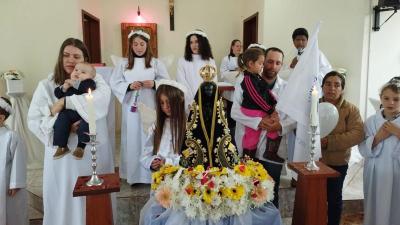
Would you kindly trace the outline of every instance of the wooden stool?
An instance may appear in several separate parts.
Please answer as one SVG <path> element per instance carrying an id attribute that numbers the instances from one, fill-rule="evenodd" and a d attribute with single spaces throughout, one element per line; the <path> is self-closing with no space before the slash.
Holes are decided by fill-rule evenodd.
<path id="1" fill-rule="evenodd" d="M 336 171 L 321 162 L 316 162 L 320 169 L 317 171 L 308 171 L 304 166 L 308 163 L 302 162 L 288 163 L 289 168 L 295 171 L 298 175 L 298 179 L 296 189 L 294 208 L 292 221 L 292 225 L 327 225 L 327 178 L 332 177 L 338 177 L 340 174 Z"/>
<path id="2" fill-rule="evenodd" d="M 91 176 L 82 176 L 78 177 L 73 193 L 73 197 L 86 196 L 86 225 L 113 225 L 113 220 L 112 207 L 110 193 L 120 191 L 120 181 L 118 173 L 109 174 L 97 175 L 104 180 L 102 185 L 98 186 L 86 186 L 86 182 L 89 181 Z"/>

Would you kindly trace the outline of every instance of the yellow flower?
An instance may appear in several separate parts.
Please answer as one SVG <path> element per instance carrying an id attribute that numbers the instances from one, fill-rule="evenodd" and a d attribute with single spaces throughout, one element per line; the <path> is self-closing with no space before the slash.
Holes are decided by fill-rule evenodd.
<path id="1" fill-rule="evenodd" d="M 235 172 L 243 176 L 247 177 L 251 176 L 251 172 L 249 168 L 245 165 L 243 164 L 239 164 L 235 166 L 234 169 Z"/>
<path id="2" fill-rule="evenodd" d="M 211 204 L 211 203 L 213 199 L 216 194 L 216 192 L 209 190 L 211 189 L 207 189 L 203 192 L 203 196 L 202 200 L 203 199 L 205 203 L 210 204 Z"/>
<path id="3" fill-rule="evenodd" d="M 152 190 L 156 190 L 158 186 L 161 182 L 163 180 L 163 176 L 158 170 L 156 173 L 155 171 L 152 175 L 152 181 L 151 188 Z"/>
<path id="4" fill-rule="evenodd" d="M 196 171 L 200 173 L 204 172 L 205 170 L 203 165 L 198 165 L 193 169 Z"/>
<path id="5" fill-rule="evenodd" d="M 156 190 L 158 186 L 158 184 L 152 183 L 151 186 L 151 190 Z"/>
<path id="6" fill-rule="evenodd" d="M 269 177 L 269 176 L 266 170 L 262 167 L 261 168 L 259 167 L 255 167 L 254 172 L 254 174 L 255 172 L 254 177 L 257 179 L 261 181 L 264 181 L 268 179 Z"/>
<path id="7" fill-rule="evenodd" d="M 242 185 L 238 185 L 236 186 L 232 188 L 231 187 L 232 196 L 232 200 L 240 200 L 241 198 L 244 194 L 244 186 Z"/>
<path id="8" fill-rule="evenodd" d="M 173 166 L 168 164 L 166 165 L 160 169 L 160 172 L 163 174 L 171 174 L 177 171 L 178 169 L 179 171 L 179 167 L 175 166 Z"/>
<path id="9" fill-rule="evenodd" d="M 227 198 L 232 199 L 232 193 L 230 188 L 228 188 L 224 187 L 226 188 L 221 188 L 220 191 L 220 193 L 223 198 Z"/>
<path id="10" fill-rule="evenodd" d="M 212 175 L 219 177 L 218 176 L 229 174 L 228 173 L 228 171 L 226 167 L 220 167 L 222 168 L 214 167 L 209 170 L 210 171 L 209 174 Z"/>

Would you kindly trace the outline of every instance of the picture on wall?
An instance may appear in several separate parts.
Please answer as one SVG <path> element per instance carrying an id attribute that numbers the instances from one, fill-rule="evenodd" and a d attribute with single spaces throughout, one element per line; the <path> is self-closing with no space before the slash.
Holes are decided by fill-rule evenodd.
<path id="1" fill-rule="evenodd" d="M 131 31 L 132 30 L 141 29 L 147 33 L 150 34 L 150 46 L 154 57 L 158 57 L 157 40 L 157 24 L 155 23 L 121 23 L 121 28 L 122 48 L 122 55 L 127 58 L 128 48 L 128 36 Z"/>

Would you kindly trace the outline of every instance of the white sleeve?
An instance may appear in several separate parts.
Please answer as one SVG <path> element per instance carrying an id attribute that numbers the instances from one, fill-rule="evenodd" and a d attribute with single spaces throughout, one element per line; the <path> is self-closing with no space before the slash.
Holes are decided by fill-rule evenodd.
<path id="1" fill-rule="evenodd" d="M 50 110 L 52 106 L 51 101 L 51 96 L 49 95 L 54 95 L 54 93 L 49 93 L 44 84 L 45 81 L 40 81 L 33 95 L 29 108 L 27 118 L 28 127 L 33 134 L 46 146 L 50 144 L 50 142 L 53 132 L 53 127 L 57 117 L 52 115 Z"/>
<path id="2" fill-rule="evenodd" d="M 217 67 L 214 59 L 210 59 L 210 63 L 212 67 L 213 66 L 216 70 L 216 74 L 218 74 Z M 218 76 L 215 76 L 213 80 L 216 84 L 218 81 Z"/>
<path id="3" fill-rule="evenodd" d="M 10 148 L 11 148 L 12 160 L 12 166 L 11 170 L 9 187 L 10 189 L 21 188 L 25 188 L 26 186 L 26 177 L 27 169 L 26 154 L 26 150 L 25 146 L 23 142 L 16 133 L 13 133 Z"/>
<path id="4" fill-rule="evenodd" d="M 165 163 L 166 164 L 172 164 L 170 165 L 178 166 L 179 164 L 180 159 L 180 155 L 178 154 L 170 154 L 168 158 L 164 159 L 166 160 Z"/>
<path id="5" fill-rule="evenodd" d="M 93 103 L 95 110 L 96 120 L 102 119 L 107 116 L 108 112 L 111 95 L 111 90 L 110 88 L 100 74 L 97 74 L 94 79 L 96 83 L 96 89 L 92 92 L 93 98 Z M 87 93 L 80 95 L 73 95 L 68 97 L 76 110 L 79 114 L 85 121 L 89 121 L 88 118 L 88 114 L 87 110 L 88 110 L 86 97 Z"/>
<path id="6" fill-rule="evenodd" d="M 235 89 L 233 99 L 233 103 L 231 111 L 231 116 L 235 121 L 240 123 L 246 126 L 256 130 L 260 128 L 257 127 L 262 119 L 262 117 L 251 117 L 244 115 L 241 111 L 241 104 L 243 100 L 243 91 L 241 87 L 241 82 L 237 82 L 235 86 Z"/>
<path id="7" fill-rule="evenodd" d="M 223 78 L 222 75 L 223 74 L 228 71 L 229 71 L 228 64 L 228 56 L 226 56 L 222 59 L 220 69 L 221 78 Z"/>
<path id="8" fill-rule="evenodd" d="M 128 87 L 130 83 L 126 81 L 123 75 L 124 72 L 126 68 L 127 63 L 126 59 L 119 62 L 119 63 L 114 69 L 110 78 L 110 86 L 113 92 L 113 93 L 117 98 L 121 104 L 124 100 Z"/>
<path id="9" fill-rule="evenodd" d="M 161 60 L 155 59 L 155 72 L 156 72 L 155 76 L 155 80 L 166 79 L 170 79 L 170 77 L 168 73 L 167 69 L 165 65 Z"/>
<path id="10" fill-rule="evenodd" d="M 376 117 L 376 115 L 369 118 L 368 118 L 364 125 L 365 137 L 364 141 L 362 142 L 358 145 L 360 154 L 365 158 L 374 158 L 379 156 L 382 151 L 384 145 L 383 144 L 384 140 L 379 143 L 373 148 L 372 146 L 375 136 L 377 132 L 377 129 L 381 129 L 379 128 L 375 129 L 374 120 Z"/>
<path id="11" fill-rule="evenodd" d="M 280 133 L 281 136 L 285 135 L 292 131 L 296 129 L 297 125 L 297 122 L 287 115 L 283 113 L 279 112 L 278 111 L 279 117 L 279 121 L 282 127 L 282 129 Z"/>
<path id="12" fill-rule="evenodd" d="M 156 156 L 154 155 L 153 154 L 154 133 L 155 126 L 153 123 L 153 126 L 150 127 L 149 130 L 148 136 L 145 143 L 143 152 L 142 152 L 140 161 L 143 167 L 146 169 L 150 170 L 150 167 L 152 162 Z"/>
<path id="13" fill-rule="evenodd" d="M 184 58 L 180 58 L 178 61 L 177 67 L 176 80 L 179 83 L 185 86 L 187 90 L 187 91 L 185 94 L 185 109 L 187 109 L 187 105 L 190 105 L 194 99 L 195 93 L 192 93 L 192 89 L 187 80 L 186 79 L 186 75 L 184 65 L 185 60 Z"/>

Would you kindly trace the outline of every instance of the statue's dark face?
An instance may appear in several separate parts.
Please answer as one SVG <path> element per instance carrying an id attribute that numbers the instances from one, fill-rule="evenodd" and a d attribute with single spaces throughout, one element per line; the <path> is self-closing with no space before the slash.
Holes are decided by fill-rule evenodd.
<path id="1" fill-rule="evenodd" d="M 202 91 L 206 97 L 212 97 L 215 92 L 216 87 L 215 83 L 209 82 L 204 82 L 202 85 Z"/>

